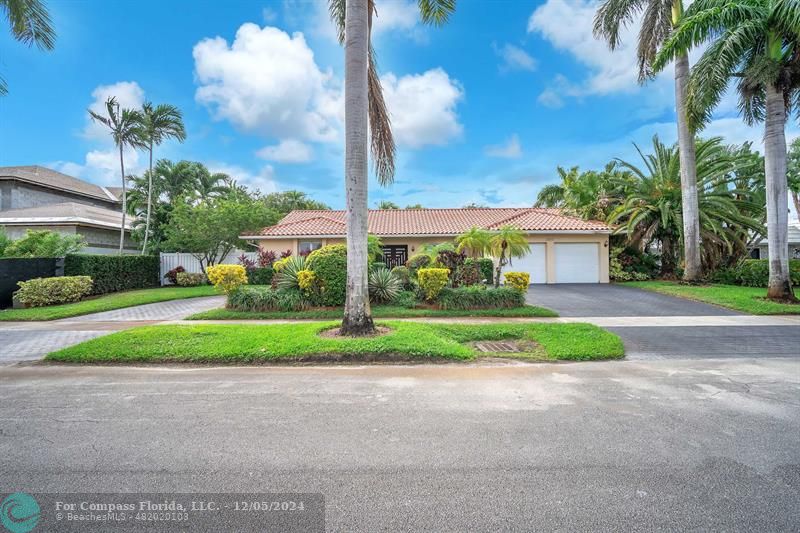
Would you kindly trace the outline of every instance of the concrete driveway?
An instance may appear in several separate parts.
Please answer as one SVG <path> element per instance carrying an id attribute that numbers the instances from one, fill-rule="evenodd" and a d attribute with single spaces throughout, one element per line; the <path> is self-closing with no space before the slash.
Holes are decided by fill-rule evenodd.
<path id="1" fill-rule="evenodd" d="M 528 304 L 538 305 L 556 310 L 562 316 L 576 317 L 625 316 L 713 316 L 735 315 L 740 313 L 712 305 L 670 296 L 623 285 L 609 284 L 556 284 L 552 285 L 532 285 L 527 294 Z"/>

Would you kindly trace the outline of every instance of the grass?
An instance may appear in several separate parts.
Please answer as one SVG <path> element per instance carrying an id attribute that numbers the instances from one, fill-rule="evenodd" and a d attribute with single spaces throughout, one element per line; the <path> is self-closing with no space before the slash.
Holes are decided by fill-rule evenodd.
<path id="1" fill-rule="evenodd" d="M 334 338 L 317 336 L 322 331 L 339 324 L 330 322 L 271 325 L 213 324 L 155 326 L 136 328 L 101 337 L 51 353 L 45 358 L 49 361 L 80 363 L 256 363 L 286 361 L 351 359 L 356 360 L 386 359 L 421 360 L 432 358 L 455 360 L 471 360 L 480 355 L 469 345 L 470 341 L 516 339 L 532 341 L 537 344 L 530 353 L 500 355 L 543 360 L 587 360 L 620 358 L 624 355 L 623 344 L 617 336 L 593 325 L 580 323 L 562 324 L 439 325 L 416 322 L 387 322 L 379 324 L 391 328 L 389 334 L 368 338 Z"/>
<path id="2" fill-rule="evenodd" d="M 377 305 L 372 307 L 372 313 L 374 318 L 451 317 L 554 317 L 559 315 L 550 309 L 528 305 L 516 308 L 476 309 L 478 310 L 445 310 L 422 308 L 409 309 L 404 307 L 385 305 Z M 263 312 L 256 312 L 240 311 L 221 308 L 190 315 L 187 320 L 258 320 L 281 319 L 302 319 L 317 320 L 340 319 L 344 313 L 341 309 L 314 309 L 305 311 L 283 312 L 279 311 Z"/>
<path id="3" fill-rule="evenodd" d="M 642 282 L 627 282 L 626 285 L 661 293 L 717 305 L 755 315 L 800 314 L 800 305 L 785 304 L 765 300 L 766 288 L 747 287 L 730 285 L 684 285 L 676 282 L 658 281 L 644 281 Z"/>
<path id="4" fill-rule="evenodd" d="M 179 299 L 197 297 L 218 295 L 213 286 L 206 285 L 194 287 L 166 287 L 119 292 L 100 296 L 73 303 L 51 306 L 22 309 L 9 309 L 0 311 L 0 321 L 43 321 L 59 319 L 112 310 L 139 305 Z"/>

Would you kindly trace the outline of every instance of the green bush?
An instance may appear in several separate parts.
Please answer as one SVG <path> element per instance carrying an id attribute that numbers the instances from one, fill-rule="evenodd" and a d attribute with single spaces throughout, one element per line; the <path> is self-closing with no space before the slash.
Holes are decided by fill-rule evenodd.
<path id="1" fill-rule="evenodd" d="M 453 287 L 475 285 L 481 283 L 483 278 L 482 273 L 478 264 L 467 259 L 463 265 L 459 266 L 454 277 L 453 282 Z"/>
<path id="2" fill-rule="evenodd" d="M 748 259 L 742 261 L 734 267 L 718 270 L 710 276 L 713 282 L 728 284 L 741 285 L 751 287 L 767 287 L 769 280 L 769 263 L 768 259 Z M 800 260 L 789 260 L 791 283 L 795 286 L 800 286 Z"/>
<path id="3" fill-rule="evenodd" d="M 26 281 L 18 282 L 19 289 L 13 294 L 17 301 L 27 307 L 37 307 L 75 302 L 88 295 L 92 292 L 92 279 L 87 276 L 63 276 L 59 277 L 37 278 Z"/>
<path id="4" fill-rule="evenodd" d="M 244 285 L 229 293 L 227 301 L 227 308 L 232 310 L 255 312 L 278 311 L 290 312 L 303 310 L 307 308 L 308 304 L 299 291 L 289 290 L 276 290 L 266 286 L 248 286 Z"/>
<path id="5" fill-rule="evenodd" d="M 399 292 L 394 298 L 391 302 L 391 305 L 412 309 L 416 307 L 417 303 L 417 299 L 415 294 L 413 291 L 405 290 Z"/>
<path id="6" fill-rule="evenodd" d="M 206 284 L 208 280 L 203 273 L 196 273 L 180 272 L 176 274 L 176 285 L 184 287 L 189 287 L 198 286 Z"/>
<path id="7" fill-rule="evenodd" d="M 494 268 L 494 264 L 491 258 L 479 258 L 477 259 L 469 258 L 465 261 L 465 265 L 475 265 L 479 268 L 481 280 L 485 283 L 489 285 L 493 284 Z"/>
<path id="8" fill-rule="evenodd" d="M 368 287 L 370 299 L 375 302 L 382 303 L 391 301 L 402 291 L 403 287 L 402 280 L 391 271 L 384 266 L 373 268 L 370 272 L 368 282 Z"/>
<path id="9" fill-rule="evenodd" d="M 63 234 L 48 230 L 27 230 L 25 236 L 13 242 L 7 238 L 2 239 L 2 256 L 11 258 L 60 257 L 80 251 L 86 244 L 83 236 L 74 234 Z"/>
<path id="10" fill-rule="evenodd" d="M 411 275 L 408 267 L 402 265 L 394 267 L 391 271 L 396 277 L 400 279 L 403 285 L 403 290 L 409 290 L 412 288 L 412 284 Z"/>
<path id="11" fill-rule="evenodd" d="M 476 285 L 465 287 L 443 289 L 439 295 L 438 300 L 440 307 L 447 310 L 461 310 L 521 307 L 525 305 L 525 298 L 524 293 L 510 287 L 491 288 L 481 285 Z"/>
<path id="12" fill-rule="evenodd" d="M 412 278 L 416 278 L 419 269 L 428 267 L 432 263 L 431 257 L 425 254 L 417 254 L 408 259 L 406 263 L 406 266 L 408 269 Z"/>
<path id="13" fill-rule="evenodd" d="M 426 300 L 431 301 L 435 300 L 438 296 L 440 292 L 448 283 L 450 270 L 446 268 L 422 268 L 417 272 L 418 282 Z"/>
<path id="14" fill-rule="evenodd" d="M 154 287 L 159 286 L 160 260 L 158 256 L 124 255 L 97 255 L 71 254 L 66 256 L 64 268 L 65 276 L 89 276 L 93 281 L 92 294 L 102 294 L 126 290 Z"/>
<path id="15" fill-rule="evenodd" d="M 344 304 L 347 284 L 347 264 L 346 245 L 342 244 L 325 246 L 309 254 L 306 261 L 306 268 L 313 271 L 321 286 L 320 291 L 320 304 L 327 306 L 339 306 Z"/>
<path id="16" fill-rule="evenodd" d="M 253 285 L 270 285 L 275 272 L 271 266 L 264 267 L 258 267 L 247 270 L 248 284 Z"/>

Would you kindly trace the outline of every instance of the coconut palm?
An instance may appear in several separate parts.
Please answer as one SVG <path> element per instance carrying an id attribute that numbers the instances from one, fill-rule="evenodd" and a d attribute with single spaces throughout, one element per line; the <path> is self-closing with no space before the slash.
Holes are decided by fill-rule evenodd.
<path id="1" fill-rule="evenodd" d="M 186 139 L 186 134 L 181 113 L 179 109 L 173 105 L 163 104 L 154 107 L 151 102 L 145 102 L 140 115 L 140 127 L 143 134 L 143 142 L 146 146 L 149 153 L 149 163 L 146 218 L 143 244 L 141 253 L 145 254 L 147 250 L 152 206 L 152 196 L 153 186 L 152 182 L 153 170 L 153 148 L 160 145 L 166 139 L 174 138 L 181 142 Z"/>
<path id="2" fill-rule="evenodd" d="M 656 135 L 653 139 L 653 153 L 646 155 L 636 146 L 644 164 L 643 168 L 622 160 L 619 165 L 631 172 L 636 181 L 627 194 L 626 201 L 610 214 L 609 223 L 618 224 L 615 232 L 626 234 L 631 245 L 643 250 L 656 243 L 661 249 L 661 277 L 674 277 L 680 253 L 682 222 L 680 158 L 678 145 L 667 146 L 661 143 Z M 708 254 L 707 261 L 717 262 L 720 257 L 713 257 L 714 253 L 741 254 L 746 251 L 748 233 L 762 231 L 760 221 L 748 214 L 757 208 L 749 199 L 749 191 L 731 187 L 736 178 L 734 172 L 739 161 L 722 143 L 721 137 L 698 141 L 696 146 L 698 181 L 698 206 L 702 237 Z"/>
<path id="3" fill-rule="evenodd" d="M 138 111 L 125 108 L 121 109 L 115 97 L 109 97 L 105 103 L 107 117 L 88 109 L 88 111 L 92 120 L 104 125 L 108 128 L 119 151 L 122 187 L 122 221 L 120 229 L 119 254 L 123 253 L 127 207 L 127 194 L 123 152 L 126 147 L 137 149 L 145 148 L 144 140 L 144 134 L 141 128 L 141 117 Z"/>
<path id="4" fill-rule="evenodd" d="M 708 42 L 708 47 L 692 70 L 688 85 L 687 108 L 691 122 L 698 127 L 708 122 L 714 109 L 724 94 L 731 80 L 736 79 L 739 103 L 745 122 L 750 125 L 764 120 L 764 126 L 767 227 L 770 273 L 767 297 L 774 300 L 795 301 L 790 279 L 788 256 L 788 221 L 787 150 L 785 132 L 787 117 L 793 109 L 800 112 L 800 2 L 796 0 L 698 0 L 689 7 L 681 24 L 665 42 L 654 63 L 654 69 L 662 68 L 668 61 L 685 54 L 692 47 Z"/>
<path id="5" fill-rule="evenodd" d="M 638 36 L 637 58 L 639 65 L 639 82 L 642 83 L 659 71 L 653 65 L 659 49 L 665 40 L 681 22 L 684 15 L 683 0 L 660 1 L 656 0 L 606 0 L 597 11 L 594 24 L 595 35 L 606 40 L 613 51 L 621 43 L 621 31 L 641 13 L 642 24 Z M 700 239 L 694 134 L 687 117 L 687 84 L 689 73 L 688 49 L 673 56 L 674 65 L 676 113 L 680 151 L 680 170 L 681 174 L 683 238 L 686 260 L 683 280 L 696 282 L 701 276 Z"/>
<path id="6" fill-rule="evenodd" d="M 393 182 L 395 148 L 388 112 L 383 95 L 371 41 L 372 17 L 377 12 L 374 0 L 329 0 L 330 13 L 338 32 L 339 42 L 345 46 L 345 161 L 347 261 L 347 293 L 341 332 L 346 335 L 362 335 L 374 332 L 368 293 L 367 234 L 368 199 L 367 194 L 368 163 L 367 159 L 368 133 L 371 137 L 371 148 L 376 176 L 381 185 Z M 455 8 L 455 0 L 418 0 L 421 18 L 424 23 L 443 24 Z"/>
<path id="7" fill-rule="evenodd" d="M 491 235 L 489 242 L 489 248 L 493 256 L 498 257 L 498 262 L 496 268 L 495 287 L 499 287 L 502 269 L 506 264 L 510 264 L 512 258 L 522 258 L 530 252 L 530 246 L 524 233 L 512 225 L 504 225 Z"/>
<path id="8" fill-rule="evenodd" d="M 53 50 L 56 36 L 47 8 L 41 0 L 0 0 L 0 12 L 4 13 L 9 22 L 14 39 L 29 46 L 35 45 L 41 50 Z M 8 91 L 6 81 L 0 75 L 0 96 L 6 95 Z"/>
<path id="9" fill-rule="evenodd" d="M 577 166 L 566 170 L 561 167 L 557 168 L 561 183 L 545 185 L 540 191 L 534 206 L 539 207 L 561 208 L 564 212 L 587 219 L 605 220 L 610 212 L 623 201 L 625 194 L 625 188 L 630 180 L 630 173 L 619 169 L 618 161 L 612 161 L 606 165 L 603 171 L 592 171 L 580 172 Z"/>
<path id="10" fill-rule="evenodd" d="M 456 251 L 466 253 L 475 258 L 483 257 L 489 248 L 489 244 L 491 233 L 474 225 L 470 229 L 461 234 L 456 237 L 457 246 Z"/>

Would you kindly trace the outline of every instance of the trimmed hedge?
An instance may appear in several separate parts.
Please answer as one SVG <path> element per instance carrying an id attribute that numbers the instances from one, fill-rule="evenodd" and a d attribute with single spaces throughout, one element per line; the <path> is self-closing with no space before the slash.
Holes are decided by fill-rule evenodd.
<path id="1" fill-rule="evenodd" d="M 769 263 L 768 259 L 748 259 L 742 261 L 734 267 L 721 269 L 713 273 L 711 277 L 712 281 L 719 283 L 745 286 L 752 287 L 767 287 L 769 279 Z M 790 260 L 789 263 L 791 281 L 793 286 L 800 286 L 800 260 Z"/>
<path id="2" fill-rule="evenodd" d="M 93 281 L 92 294 L 102 294 L 127 290 L 154 287 L 159 286 L 160 260 L 159 256 L 70 254 L 65 257 L 64 272 L 65 276 L 89 276 Z"/>
<path id="3" fill-rule="evenodd" d="M 274 274 L 274 269 L 270 266 L 265 267 L 258 267 L 247 270 L 248 284 L 253 285 L 271 285 Z"/>
<path id="4" fill-rule="evenodd" d="M 176 285 L 183 287 L 190 287 L 203 285 L 207 283 L 207 279 L 205 275 L 201 273 L 194 273 L 180 272 L 176 274 Z"/>
<path id="5" fill-rule="evenodd" d="M 347 266 L 346 245 L 342 244 L 324 246 L 310 253 L 306 259 L 305 268 L 314 272 L 321 286 L 321 291 L 319 297 L 319 304 L 326 306 L 336 306 L 343 305 L 345 301 L 347 282 Z"/>
<path id="6" fill-rule="evenodd" d="M 494 264 L 491 258 L 480 258 L 476 259 L 472 258 L 467 258 L 464 265 L 477 265 L 480 271 L 481 278 L 489 285 L 493 284 L 494 270 Z"/>
<path id="7" fill-rule="evenodd" d="M 241 286 L 228 294 L 227 308 L 232 310 L 254 312 L 277 311 L 299 311 L 307 308 L 307 304 L 299 292 L 287 290 L 277 290 L 264 286 Z"/>
<path id="8" fill-rule="evenodd" d="M 481 285 L 476 285 L 465 287 L 443 289 L 439 295 L 438 301 L 441 309 L 452 310 L 462 310 L 523 307 L 525 303 L 524 293 L 510 287 L 488 288 Z"/>
<path id="9" fill-rule="evenodd" d="M 59 277 L 37 278 L 17 283 L 20 288 L 14 294 L 17 301 L 27 307 L 38 307 L 75 302 L 90 294 L 92 290 L 92 279 L 87 276 L 63 276 Z"/>

